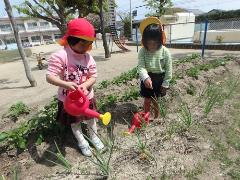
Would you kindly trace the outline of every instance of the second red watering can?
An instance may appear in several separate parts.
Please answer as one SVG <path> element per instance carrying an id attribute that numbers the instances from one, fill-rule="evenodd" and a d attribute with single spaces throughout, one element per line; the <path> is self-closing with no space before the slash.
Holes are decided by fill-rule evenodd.
<path id="1" fill-rule="evenodd" d="M 108 125 L 111 119 L 111 114 L 108 112 L 103 115 L 89 108 L 90 103 L 89 100 L 85 94 L 79 89 L 78 89 L 74 91 L 70 91 L 67 96 L 64 103 L 64 108 L 67 113 L 73 116 L 79 116 L 81 115 L 96 118 L 101 119 L 104 125 Z"/>
<path id="2" fill-rule="evenodd" d="M 146 113 L 142 111 L 140 112 L 135 113 L 131 121 L 131 126 L 127 132 L 124 132 L 124 135 L 129 135 L 133 133 L 136 127 L 137 128 L 141 128 L 143 123 L 145 123 L 147 125 L 149 124 L 150 112 L 146 112 Z"/>

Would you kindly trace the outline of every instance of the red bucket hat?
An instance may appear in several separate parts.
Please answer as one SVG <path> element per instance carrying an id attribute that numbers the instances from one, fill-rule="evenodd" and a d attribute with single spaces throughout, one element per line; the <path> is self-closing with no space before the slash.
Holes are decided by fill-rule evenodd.
<path id="1" fill-rule="evenodd" d="M 84 18 L 77 18 L 68 22 L 67 27 L 67 31 L 63 38 L 59 40 L 59 44 L 63 46 L 67 45 L 67 38 L 70 36 L 72 36 L 89 41 L 94 41 L 96 39 L 95 36 L 95 30 L 93 26 L 89 21 Z"/>

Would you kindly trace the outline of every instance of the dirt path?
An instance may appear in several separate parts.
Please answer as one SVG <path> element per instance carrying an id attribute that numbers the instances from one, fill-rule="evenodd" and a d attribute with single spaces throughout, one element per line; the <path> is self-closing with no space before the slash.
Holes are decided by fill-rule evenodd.
<path id="1" fill-rule="evenodd" d="M 38 70 L 36 66 L 36 60 L 32 58 L 30 60 L 30 65 L 32 69 L 32 72 L 38 83 L 38 86 L 33 88 L 28 86 L 29 84 L 26 78 L 22 62 L 20 61 L 2 64 L 0 64 L 0 99 L 1 97 L 0 106 L 0 119 L 10 106 L 18 101 L 22 101 L 29 106 L 37 106 L 35 107 L 40 108 L 48 103 L 51 97 L 56 94 L 57 87 L 51 86 L 45 81 L 45 77 L 46 69 L 42 70 Z M 136 47 L 128 47 L 133 51 L 125 53 L 116 52 L 119 50 L 115 45 L 112 49 L 113 51 L 112 57 L 108 60 L 104 60 L 104 51 L 99 41 L 96 46 L 93 49 L 91 53 L 94 57 L 97 63 L 98 71 L 98 82 L 107 79 L 111 79 L 132 68 L 137 65 L 137 56 Z M 47 56 L 61 47 L 55 45 L 50 45 L 34 47 L 32 49 L 33 53 L 41 52 L 45 52 Z M 172 54 L 173 58 L 178 58 L 182 56 L 193 53 L 200 53 L 200 50 L 171 49 L 170 50 Z M 207 56 L 215 57 L 224 55 L 229 54 L 234 54 L 239 55 L 239 52 L 223 51 L 207 51 Z"/>

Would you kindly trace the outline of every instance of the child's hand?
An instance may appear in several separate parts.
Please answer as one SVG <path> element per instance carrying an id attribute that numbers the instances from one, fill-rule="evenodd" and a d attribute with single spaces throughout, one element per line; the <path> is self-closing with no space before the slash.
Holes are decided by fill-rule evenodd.
<path id="1" fill-rule="evenodd" d="M 65 82 L 64 84 L 64 88 L 68 90 L 75 90 L 79 87 L 78 86 L 76 83 L 72 82 Z"/>
<path id="2" fill-rule="evenodd" d="M 144 82 L 144 84 L 146 88 L 153 89 L 152 84 L 152 82 L 150 78 L 147 78 Z"/>
<path id="3" fill-rule="evenodd" d="M 89 92 L 86 85 L 85 84 L 81 84 L 80 86 L 79 84 L 79 87 L 83 92 L 86 96 L 87 94 L 88 96 Z"/>

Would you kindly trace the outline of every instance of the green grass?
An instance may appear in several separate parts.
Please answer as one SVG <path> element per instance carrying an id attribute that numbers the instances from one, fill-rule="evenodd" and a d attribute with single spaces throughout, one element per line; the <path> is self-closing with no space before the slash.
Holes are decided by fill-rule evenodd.
<path id="1" fill-rule="evenodd" d="M 215 138 L 213 141 L 214 146 L 213 150 L 213 154 L 212 155 L 214 159 L 216 159 L 220 160 L 221 164 L 221 168 L 224 169 L 228 168 L 233 165 L 234 162 L 229 157 L 229 151 L 228 147 L 225 147 L 227 146 L 223 144 L 222 140 L 218 139 Z"/>
<path id="2" fill-rule="evenodd" d="M 199 163 L 192 169 L 187 171 L 185 175 L 185 177 L 189 180 L 197 179 L 197 176 L 202 174 L 204 169 L 204 167 L 203 163 Z"/>
<path id="3" fill-rule="evenodd" d="M 6 51 L 1 51 L 0 54 L 0 63 L 13 62 L 11 61 L 19 60 L 21 58 L 18 50 L 8 50 Z M 24 49 L 25 52 L 27 57 L 30 57 L 32 54 L 31 49 Z"/>

